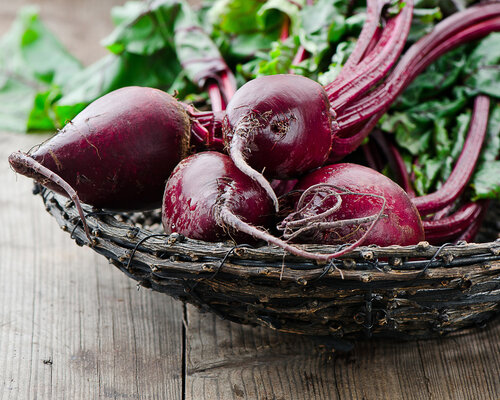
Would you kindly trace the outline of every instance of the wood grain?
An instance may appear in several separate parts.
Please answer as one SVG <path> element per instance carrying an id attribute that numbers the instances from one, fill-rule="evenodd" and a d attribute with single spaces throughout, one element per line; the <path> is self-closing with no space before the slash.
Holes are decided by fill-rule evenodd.
<path id="1" fill-rule="evenodd" d="M 352 353 L 337 352 L 317 339 L 274 332 L 264 328 L 254 328 L 223 321 L 211 314 L 200 314 L 195 308 L 188 306 L 186 399 L 237 399 L 241 398 L 266 400 L 275 399 L 364 399 L 368 400 L 387 399 L 415 400 L 436 399 L 498 399 L 500 395 L 499 365 L 500 357 L 500 326 L 496 323 L 481 330 L 474 330 L 437 340 L 406 342 L 394 342 L 386 340 L 370 340 L 356 343 Z"/>
<path id="2" fill-rule="evenodd" d="M 2 256 L 0 267 L 0 398 L 15 399 L 50 398 L 74 399 L 113 398 L 159 398 L 182 399 L 182 304 L 166 296 L 143 289 L 137 290 L 136 284 L 88 248 L 80 248 L 63 232 L 58 229 L 53 220 L 45 211 L 39 198 L 31 195 L 31 180 L 16 176 L 3 161 L 0 176 L 0 187 L 9 189 L 0 191 L 0 252 Z M 34 136 L 7 134 L 0 134 L 0 160 L 6 160 L 9 152 L 18 148 L 26 149 L 44 138 Z"/>

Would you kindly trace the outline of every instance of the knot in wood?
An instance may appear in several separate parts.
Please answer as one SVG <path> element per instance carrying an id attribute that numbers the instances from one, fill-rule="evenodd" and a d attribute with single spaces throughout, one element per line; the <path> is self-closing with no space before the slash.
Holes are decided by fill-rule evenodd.
<path id="1" fill-rule="evenodd" d="M 184 241 L 185 237 L 182 235 L 176 232 L 172 232 L 174 233 L 170 234 L 167 240 L 167 244 L 170 245 L 175 244 L 175 243 Z"/>
<path id="2" fill-rule="evenodd" d="M 363 259 L 368 260 L 372 260 L 374 259 L 374 255 L 373 251 L 369 250 L 364 250 L 360 252 Z"/>
<path id="3" fill-rule="evenodd" d="M 490 248 L 491 253 L 496 256 L 500 255 L 500 246 L 494 246 Z"/>
<path id="4" fill-rule="evenodd" d="M 215 269 L 213 265 L 207 264 L 203 264 L 202 266 L 202 270 L 205 272 L 214 272 Z"/>
<path id="5" fill-rule="evenodd" d="M 395 266 L 400 266 L 404 263 L 403 262 L 402 258 L 398 257 L 390 257 L 388 261 L 390 265 Z"/>
<path id="6" fill-rule="evenodd" d="M 442 259 L 445 265 L 449 265 L 454 259 L 454 255 L 450 253 L 446 253 L 441 255 L 441 259 Z"/>
<path id="7" fill-rule="evenodd" d="M 465 276 L 461 279 L 459 287 L 461 289 L 459 290 L 466 291 L 470 289 L 472 285 L 472 281 L 469 276 Z"/>
<path id="8" fill-rule="evenodd" d="M 296 279 L 296 283 L 302 286 L 306 286 L 308 283 L 308 282 L 305 278 L 301 277 L 300 277 Z"/>
<path id="9" fill-rule="evenodd" d="M 126 236 L 131 239 L 133 239 L 137 236 L 140 231 L 141 230 L 137 227 L 132 227 L 127 231 Z"/>
<path id="10" fill-rule="evenodd" d="M 236 247 L 233 251 L 235 255 L 236 255 L 241 258 L 242 257 L 245 255 L 246 251 L 245 249 L 240 247 Z"/>
<path id="11" fill-rule="evenodd" d="M 430 248 L 430 246 L 429 242 L 425 241 L 420 241 L 416 246 L 416 250 L 418 251 L 422 251 L 426 250 Z"/>

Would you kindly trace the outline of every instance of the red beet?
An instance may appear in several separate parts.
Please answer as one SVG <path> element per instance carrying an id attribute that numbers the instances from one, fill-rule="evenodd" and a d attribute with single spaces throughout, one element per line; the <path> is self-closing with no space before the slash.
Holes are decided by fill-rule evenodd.
<path id="1" fill-rule="evenodd" d="M 382 246 L 415 244 L 424 239 L 423 227 L 417 210 L 402 188 L 388 178 L 372 169 L 354 164 L 345 163 L 326 166 L 315 171 L 300 180 L 295 189 L 304 193 L 296 204 L 296 211 L 288 216 L 279 226 L 283 230 L 285 239 L 295 239 L 301 242 L 332 244 L 356 243 L 364 245 L 373 244 Z"/>
<path id="2" fill-rule="evenodd" d="M 224 139 L 232 159 L 241 170 L 265 187 L 276 205 L 277 201 L 273 191 L 260 171 L 270 178 L 284 179 L 296 177 L 322 165 L 326 160 L 331 149 L 334 129 L 334 113 L 330 106 L 327 95 L 321 85 L 305 77 L 294 75 L 274 75 L 257 78 L 243 85 L 236 93 L 227 106 L 223 129 Z"/>
<path id="3" fill-rule="evenodd" d="M 190 146 L 190 118 L 184 107 L 174 98 L 168 94 L 159 90 L 145 87 L 126 87 L 107 94 L 91 104 L 66 125 L 59 133 L 41 145 L 28 155 L 18 152 L 10 156 L 9 161 L 16 171 L 34 179 L 53 190 L 66 195 L 68 191 L 59 184 L 64 181 L 75 190 L 81 201 L 97 207 L 119 210 L 129 210 L 153 208 L 160 205 L 165 181 L 178 162 L 188 154 Z M 37 162 L 51 172 L 51 178 L 42 172 Z"/>
<path id="4" fill-rule="evenodd" d="M 269 224 L 273 211 L 271 201 L 262 187 L 239 170 L 226 154 L 208 151 L 193 155 L 181 161 L 173 172 L 166 185 L 163 198 L 162 215 L 163 226 L 166 233 L 178 232 L 191 238 L 213 242 L 232 238 L 238 241 L 248 241 L 251 237 L 237 228 L 231 226 L 233 220 L 227 220 L 225 213 L 229 212 L 246 223 L 255 226 L 265 226 Z"/>

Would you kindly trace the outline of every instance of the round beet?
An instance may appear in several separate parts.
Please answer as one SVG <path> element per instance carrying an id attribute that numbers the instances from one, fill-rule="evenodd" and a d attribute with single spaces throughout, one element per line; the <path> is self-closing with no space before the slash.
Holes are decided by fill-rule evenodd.
<path id="1" fill-rule="evenodd" d="M 165 181 L 178 162 L 187 155 L 190 147 L 190 119 L 186 110 L 174 97 L 160 90 L 144 87 L 126 87 L 112 92 L 91 103 L 59 132 L 28 155 L 18 152 L 12 154 L 9 160 L 14 169 L 21 174 L 31 177 L 60 194 L 69 195 L 62 181 L 74 189 L 81 201 L 97 207 L 118 210 L 133 210 L 153 208 L 160 205 Z"/>
<path id="2" fill-rule="evenodd" d="M 239 170 L 228 156 L 217 152 L 208 151 L 193 155 L 181 161 L 172 173 L 166 185 L 163 198 L 162 215 L 162 221 L 165 232 L 170 233 L 176 232 L 191 238 L 207 241 L 221 241 L 231 238 L 238 242 L 251 240 L 249 235 L 241 231 L 240 226 L 232 226 L 234 220 L 241 219 L 242 224 L 257 226 L 268 226 L 273 212 L 272 203 L 263 188 Z M 227 218 L 230 213 L 235 218 Z"/>
<path id="3" fill-rule="evenodd" d="M 332 147 L 334 114 L 331 109 L 326 92 L 321 85 L 310 79 L 295 75 L 274 75 L 260 77 L 245 84 L 236 93 L 227 106 L 223 129 L 224 140 L 229 150 L 229 154 L 238 167 L 262 185 L 277 204 L 275 196 L 267 181 L 260 175 L 261 170 L 269 178 L 285 179 L 295 177 L 324 164 Z"/>
<path id="4" fill-rule="evenodd" d="M 302 178 L 294 189 L 303 193 L 299 200 L 295 200 L 296 211 L 284 219 L 280 226 L 285 233 L 284 238 L 307 243 L 340 244 L 357 242 L 361 245 L 375 244 L 380 246 L 399 245 L 412 245 L 424 240 L 424 233 L 419 213 L 404 190 L 389 178 L 370 168 L 350 163 L 343 163 L 323 167 Z"/>

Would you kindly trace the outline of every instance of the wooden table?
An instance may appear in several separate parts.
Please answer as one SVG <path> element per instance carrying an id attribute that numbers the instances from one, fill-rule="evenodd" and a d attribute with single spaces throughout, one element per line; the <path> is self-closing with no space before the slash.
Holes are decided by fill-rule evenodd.
<path id="1" fill-rule="evenodd" d="M 312 338 L 277 333 L 271 330 L 237 325 L 198 311 L 164 295 L 141 288 L 89 248 L 79 248 L 45 211 L 40 197 L 31 195 L 32 181 L 14 173 L 5 161 L 9 153 L 19 149 L 26 150 L 46 137 L 0 132 L 0 240 L 0 399 L 22 400 L 27 399 L 259 399 L 263 400 L 314 399 L 500 399 L 500 322 L 495 322 L 486 327 L 439 340 L 404 343 L 377 341 L 358 343 L 350 354 L 341 354 L 326 350 Z M 41 3 L 43 19 L 76 55 L 88 63 L 105 54 L 97 42 L 110 30 L 109 8 L 120 1 L 46 0 Z M 0 34 L 6 30 L 23 0 L 9 0 L 0 6 Z"/>

